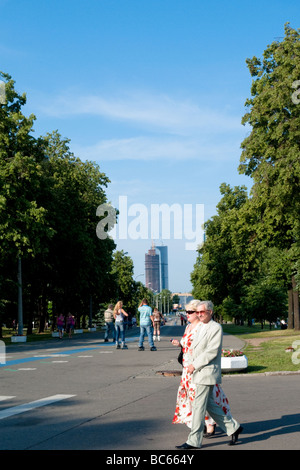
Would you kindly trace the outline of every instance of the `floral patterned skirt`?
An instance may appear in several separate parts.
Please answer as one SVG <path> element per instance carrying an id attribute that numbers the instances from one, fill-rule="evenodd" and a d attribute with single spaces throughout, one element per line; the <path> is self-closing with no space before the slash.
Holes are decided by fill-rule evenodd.
<path id="1" fill-rule="evenodd" d="M 186 368 L 183 368 L 183 371 L 180 384 L 178 389 L 176 405 L 173 421 L 174 425 L 175 424 L 179 423 L 186 424 L 190 429 L 192 424 L 192 404 L 195 398 L 196 385 L 191 382 L 191 374 L 188 373 Z M 228 400 L 221 387 L 217 383 L 213 389 L 214 399 L 216 404 L 222 407 L 223 410 L 226 415 L 230 415 L 230 409 Z M 205 421 L 205 425 L 214 425 L 215 421 L 206 412 Z"/>

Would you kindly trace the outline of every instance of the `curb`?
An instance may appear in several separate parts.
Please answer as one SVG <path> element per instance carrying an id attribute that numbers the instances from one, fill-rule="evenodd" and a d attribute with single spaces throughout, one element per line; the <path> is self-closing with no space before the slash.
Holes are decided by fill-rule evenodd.
<path id="1" fill-rule="evenodd" d="M 256 373 L 245 373 L 227 374 L 227 373 L 222 376 L 225 377 L 249 377 L 274 376 L 278 376 L 283 375 L 281 376 L 292 375 L 298 375 L 300 374 L 300 370 L 296 371 L 280 371 Z"/>

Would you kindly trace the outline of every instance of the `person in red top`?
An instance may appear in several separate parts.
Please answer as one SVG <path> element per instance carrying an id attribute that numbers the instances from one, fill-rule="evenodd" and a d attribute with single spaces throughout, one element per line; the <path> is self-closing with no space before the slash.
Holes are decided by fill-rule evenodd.
<path id="1" fill-rule="evenodd" d="M 63 332 L 65 324 L 65 317 L 61 313 L 57 318 L 57 327 L 59 334 L 59 338 L 62 339 L 63 337 Z"/>
<path id="2" fill-rule="evenodd" d="M 69 334 L 69 338 L 73 337 L 72 336 L 72 332 L 74 331 L 75 319 L 73 315 L 69 312 L 67 317 L 66 324 L 66 332 Z"/>

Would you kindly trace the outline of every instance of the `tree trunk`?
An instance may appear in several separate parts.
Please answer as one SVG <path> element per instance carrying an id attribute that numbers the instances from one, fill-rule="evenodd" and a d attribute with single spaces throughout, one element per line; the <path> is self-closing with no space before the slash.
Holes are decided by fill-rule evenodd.
<path id="1" fill-rule="evenodd" d="M 296 281 L 294 276 L 292 276 L 293 297 L 293 302 L 294 322 L 294 326 L 295 330 L 300 330 L 300 323 L 299 304 L 299 292 L 296 287 Z"/>
<path id="2" fill-rule="evenodd" d="M 18 281 L 18 335 L 23 335 L 23 310 L 22 289 L 22 267 L 21 258 L 18 258 L 18 273 L 17 277 Z"/>
<path id="3" fill-rule="evenodd" d="M 93 307 L 93 303 L 92 296 L 90 296 L 90 301 L 89 316 L 89 326 L 91 329 L 92 325 L 92 321 Z"/>
<path id="4" fill-rule="evenodd" d="M 294 317 L 293 298 L 293 290 L 291 287 L 288 291 L 288 327 L 289 329 L 293 329 L 294 327 Z"/>
<path id="5" fill-rule="evenodd" d="M 39 328 L 38 332 L 43 334 L 45 327 L 46 314 L 47 308 L 47 303 L 44 294 L 44 289 L 42 289 L 42 294 L 39 300 L 38 305 L 39 303 L 38 314 Z"/>

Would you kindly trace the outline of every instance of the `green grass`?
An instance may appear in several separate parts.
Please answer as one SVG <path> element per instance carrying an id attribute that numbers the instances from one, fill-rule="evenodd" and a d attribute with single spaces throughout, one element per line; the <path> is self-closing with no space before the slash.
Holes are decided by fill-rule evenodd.
<path id="1" fill-rule="evenodd" d="M 291 346 L 296 339 L 299 341 L 297 348 L 300 347 L 299 335 L 297 336 L 292 336 L 288 339 L 286 338 L 276 339 L 265 342 L 260 345 L 259 349 L 254 348 L 253 346 L 249 345 L 243 350 L 248 359 L 248 372 L 264 372 L 287 371 L 300 371 L 300 364 L 293 364 L 293 353 L 284 351 L 287 347 Z"/>
<path id="2" fill-rule="evenodd" d="M 293 362 L 300 362 L 300 331 L 296 331 L 292 329 L 283 330 L 277 329 L 270 330 L 268 326 L 262 330 L 259 324 L 251 327 L 245 326 L 240 326 L 228 324 L 224 324 L 223 327 L 224 332 L 234 335 L 245 341 L 246 345 L 243 351 L 248 359 L 248 364 L 247 373 L 286 371 L 292 372 L 300 370 L 300 365 Z M 295 351 L 299 351 L 297 355 L 290 352 L 286 352 L 285 349 L 291 346 L 297 340 Z M 262 341 L 258 344 L 254 344 L 250 341 L 255 339 L 259 339 Z"/>

